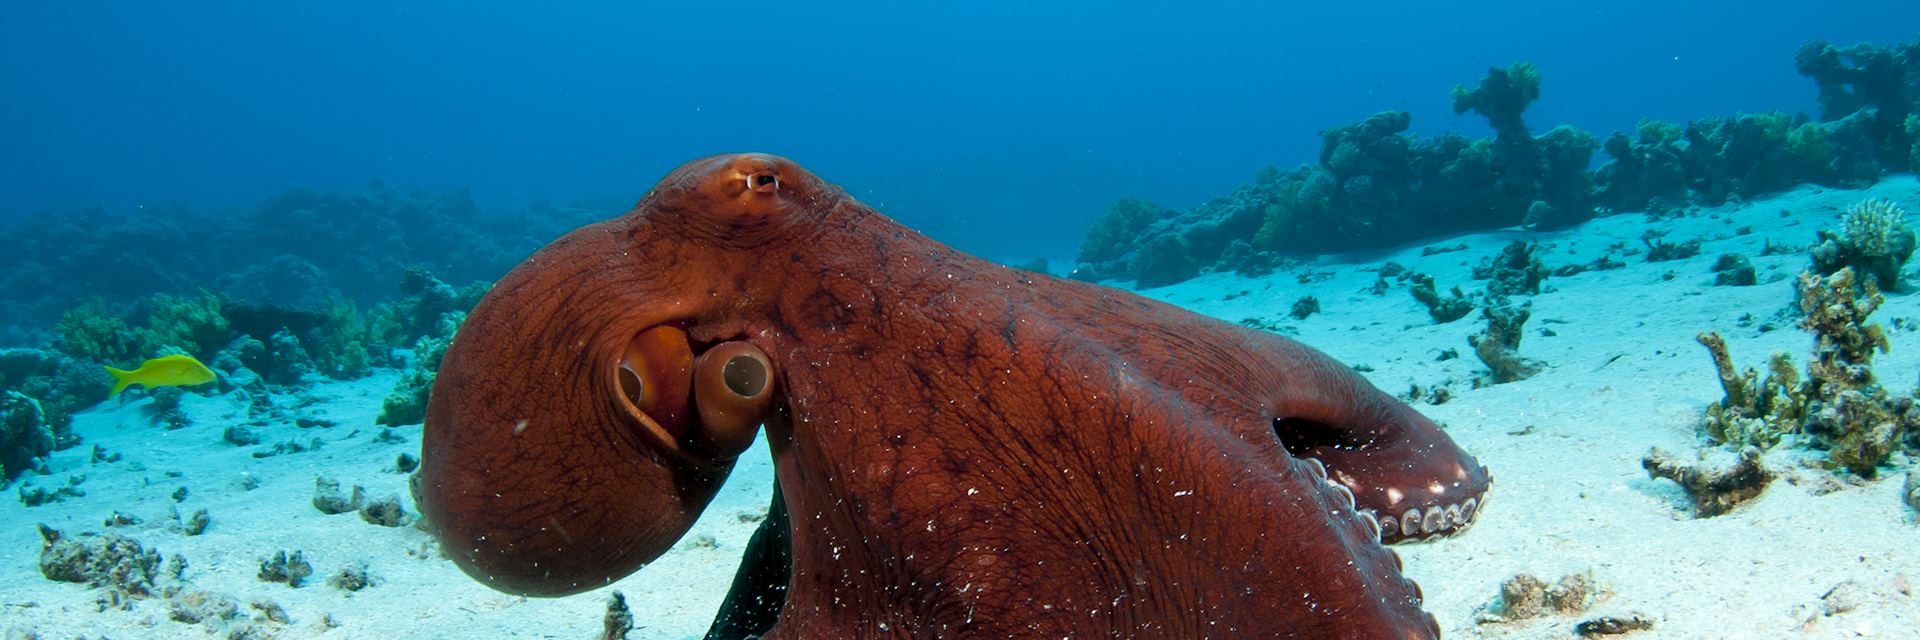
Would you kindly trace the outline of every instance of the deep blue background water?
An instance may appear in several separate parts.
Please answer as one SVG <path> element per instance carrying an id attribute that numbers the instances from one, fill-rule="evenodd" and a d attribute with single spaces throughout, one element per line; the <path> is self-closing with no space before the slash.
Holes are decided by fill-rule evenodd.
<path id="1" fill-rule="evenodd" d="M 405 188 L 468 188 L 484 207 L 505 208 L 544 198 L 629 203 L 672 165 L 720 151 L 761 150 L 789 155 L 904 221 L 943 240 L 991 257 L 1070 256 L 1089 222 L 1119 195 L 1141 195 L 1178 208 L 1223 193 L 1266 164 L 1294 165 L 1315 158 L 1318 130 L 1387 109 L 1410 110 L 1416 132 L 1487 131 L 1483 120 L 1450 113 L 1447 91 L 1454 84 L 1476 82 L 1488 67 L 1533 59 L 1545 74 L 1544 97 L 1527 114 L 1536 132 L 1566 122 L 1604 135 L 1647 116 L 1673 120 L 1767 109 L 1813 110 L 1815 89 L 1792 69 L 1793 50 L 1809 38 L 1890 44 L 1920 36 L 1920 1 L 1854 0 L 1837 9 L 1786 1 L 1548 3 L 1502 2 L 1247 3 L 998 3 L 994 8 L 965 3 L 596 3 L 410 2 L 4 3 L 0 17 L 0 217 L 93 204 L 120 208 L 177 199 L 203 207 L 241 206 L 291 186 L 357 190 L 377 175 Z"/>

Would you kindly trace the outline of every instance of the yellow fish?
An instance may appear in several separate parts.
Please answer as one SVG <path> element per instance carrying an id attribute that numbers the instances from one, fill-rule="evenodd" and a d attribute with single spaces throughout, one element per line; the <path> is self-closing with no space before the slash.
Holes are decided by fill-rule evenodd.
<path id="1" fill-rule="evenodd" d="M 130 384 L 140 384 L 149 389 L 167 386 L 191 386 L 213 382 L 217 376 L 199 361 L 189 355 L 169 355 L 147 360 L 135 370 L 127 371 L 109 366 L 105 369 L 117 379 L 109 396 L 118 394 Z"/>

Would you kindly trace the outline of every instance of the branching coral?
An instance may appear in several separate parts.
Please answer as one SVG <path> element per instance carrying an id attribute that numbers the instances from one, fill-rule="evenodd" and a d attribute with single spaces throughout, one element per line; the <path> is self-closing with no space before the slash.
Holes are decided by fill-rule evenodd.
<path id="1" fill-rule="evenodd" d="M 1538 373 L 1543 365 L 1538 361 L 1518 355 L 1524 323 L 1530 318 L 1530 303 L 1517 306 L 1508 305 L 1503 298 L 1497 297 L 1481 310 L 1489 326 L 1481 333 L 1467 337 L 1477 355 L 1488 368 L 1491 382 L 1501 384 L 1526 379 Z"/>
<path id="2" fill-rule="evenodd" d="M 1444 324 L 1457 320 L 1471 312 L 1474 308 L 1473 302 L 1467 299 L 1458 286 L 1452 288 L 1449 296 L 1443 298 L 1438 294 L 1433 278 L 1426 274 L 1411 272 L 1407 277 L 1410 282 L 1409 291 L 1414 298 L 1428 309 L 1430 315 L 1437 324 Z"/>
<path id="3" fill-rule="evenodd" d="M 141 345 L 135 334 L 121 317 L 110 309 L 103 300 L 95 297 L 66 312 L 59 321 L 53 346 L 62 352 L 81 359 L 105 363 L 118 363 L 131 361 L 138 357 Z"/>
<path id="4" fill-rule="evenodd" d="M 1890 346 L 1881 328 L 1866 319 L 1884 300 L 1873 284 L 1865 282 L 1864 295 L 1856 295 L 1853 270 L 1844 268 L 1826 279 L 1803 273 L 1800 280 L 1801 328 L 1815 334 L 1816 342 L 1807 369 L 1809 389 L 1804 421 L 1806 430 L 1826 442 L 1833 460 L 1862 476 L 1872 477 L 1905 433 L 1920 428 L 1920 412 L 1912 398 L 1894 398 L 1878 384 L 1871 366 L 1874 353 L 1887 351 Z"/>
<path id="5" fill-rule="evenodd" d="M 1782 435 L 1798 431 L 1806 401 L 1798 373 L 1785 353 L 1776 353 L 1771 357 L 1767 378 L 1760 380 L 1756 371 L 1750 368 L 1737 373 L 1723 337 L 1713 331 L 1698 335 L 1696 339 L 1710 351 L 1725 395 L 1723 399 L 1708 406 L 1703 427 L 1706 434 L 1713 442 L 1741 447 L 1750 446 L 1769 447 L 1777 443 Z"/>
<path id="6" fill-rule="evenodd" d="M 222 314 L 222 302 L 217 296 L 203 289 L 197 297 L 175 296 L 163 294 L 152 297 L 144 326 L 134 332 L 140 357 L 150 357 L 166 347 L 177 348 L 197 357 L 209 357 L 232 340 L 230 323 Z"/>
<path id="7" fill-rule="evenodd" d="M 1915 397 L 1895 396 L 1878 385 L 1871 367 L 1873 355 L 1890 347 L 1881 328 L 1866 321 L 1883 299 L 1871 282 L 1857 290 L 1852 269 L 1845 268 L 1826 278 L 1804 272 L 1799 280 L 1800 306 L 1805 315 L 1798 325 L 1816 337 L 1804 380 L 1797 375 L 1784 355 L 1774 356 L 1766 381 L 1756 384 L 1753 370 L 1736 374 L 1723 340 L 1716 334 L 1703 334 L 1699 339 L 1712 353 L 1727 397 L 1709 406 L 1703 428 L 1715 442 L 1769 447 L 1786 434 L 1804 433 L 1812 444 L 1828 450 L 1830 459 L 1861 477 L 1874 477 L 1891 452 L 1920 428 L 1920 406 Z"/>

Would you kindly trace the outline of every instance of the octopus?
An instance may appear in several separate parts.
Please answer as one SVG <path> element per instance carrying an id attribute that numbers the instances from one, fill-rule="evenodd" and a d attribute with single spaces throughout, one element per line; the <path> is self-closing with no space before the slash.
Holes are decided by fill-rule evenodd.
<path id="1" fill-rule="evenodd" d="M 466 318 L 446 352 L 431 393 L 414 493 L 446 556 L 480 583 L 514 595 L 559 596 L 595 589 L 642 569 L 686 535 L 755 438 L 765 438 L 774 470 L 773 505 L 751 540 L 709 638 L 1435 638 L 1440 630 L 1388 544 L 1456 535 L 1477 520 L 1492 479 L 1436 424 L 1327 355 L 1299 343 L 1104 286 L 1011 269 L 963 254 L 895 222 L 784 157 L 742 153 L 698 159 L 670 172 L 626 215 L 577 229 L 538 251 L 497 282 Z"/>

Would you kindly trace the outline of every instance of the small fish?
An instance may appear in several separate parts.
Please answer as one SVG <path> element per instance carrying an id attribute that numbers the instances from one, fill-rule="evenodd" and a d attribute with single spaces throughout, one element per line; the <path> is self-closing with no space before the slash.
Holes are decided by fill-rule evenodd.
<path id="1" fill-rule="evenodd" d="M 127 371 L 109 366 L 105 369 L 117 379 L 109 396 L 119 394 L 124 388 L 132 384 L 139 384 L 148 389 L 167 386 L 191 386 L 213 382 L 217 376 L 202 363 L 188 355 L 169 355 L 148 360 L 135 370 Z"/>

